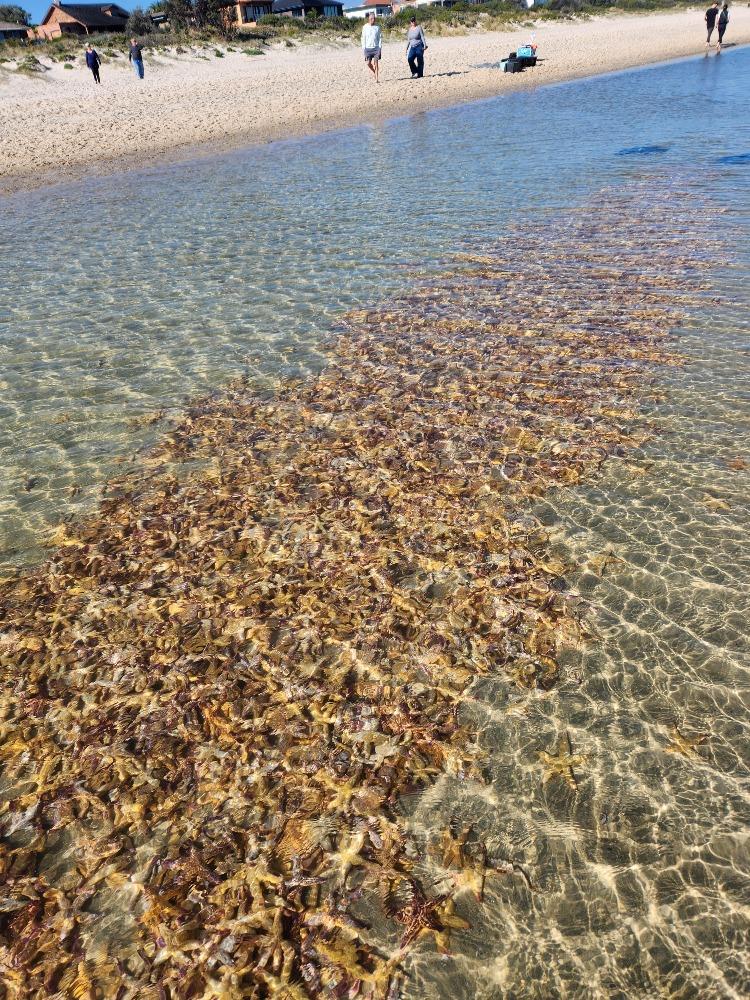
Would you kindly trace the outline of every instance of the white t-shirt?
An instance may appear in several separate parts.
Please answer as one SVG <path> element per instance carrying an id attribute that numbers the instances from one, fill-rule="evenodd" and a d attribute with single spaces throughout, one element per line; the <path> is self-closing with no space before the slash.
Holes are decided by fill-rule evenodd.
<path id="1" fill-rule="evenodd" d="M 366 22 L 362 29 L 361 42 L 363 51 L 369 49 L 381 49 L 381 29 L 379 25 Z"/>

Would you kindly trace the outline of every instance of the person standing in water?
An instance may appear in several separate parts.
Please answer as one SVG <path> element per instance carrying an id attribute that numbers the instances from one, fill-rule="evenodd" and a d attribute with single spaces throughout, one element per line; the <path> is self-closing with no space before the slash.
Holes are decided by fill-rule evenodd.
<path id="1" fill-rule="evenodd" d="M 411 71 L 412 79 L 417 78 L 422 78 L 424 73 L 424 53 L 427 48 L 425 35 L 422 27 L 418 26 L 416 17 L 412 16 L 410 20 L 410 26 L 407 33 L 407 59 Z"/>
<path id="2" fill-rule="evenodd" d="M 708 47 L 710 43 L 712 34 L 719 14 L 719 0 L 715 0 L 711 7 L 708 8 L 705 13 L 704 18 L 707 30 L 706 46 Z"/>
<path id="3" fill-rule="evenodd" d="M 91 70 L 96 84 L 100 84 L 100 74 L 99 76 L 100 59 L 97 52 L 93 48 L 90 43 L 86 46 L 85 54 L 87 67 Z"/>
<path id="4" fill-rule="evenodd" d="M 138 78 L 142 80 L 144 77 L 144 67 L 142 51 L 142 46 L 137 42 L 136 38 L 131 38 L 129 48 L 129 60 L 133 65 L 135 71 Z"/>
<path id="5" fill-rule="evenodd" d="M 718 17 L 718 36 L 717 51 L 721 51 L 722 42 L 729 20 L 729 13 L 728 4 L 724 3 Z"/>
<path id="6" fill-rule="evenodd" d="M 380 27 L 375 22 L 375 14 L 371 13 L 362 29 L 361 38 L 361 43 L 366 64 L 375 77 L 375 82 L 379 84 L 379 63 L 381 56 L 381 43 L 382 39 Z"/>

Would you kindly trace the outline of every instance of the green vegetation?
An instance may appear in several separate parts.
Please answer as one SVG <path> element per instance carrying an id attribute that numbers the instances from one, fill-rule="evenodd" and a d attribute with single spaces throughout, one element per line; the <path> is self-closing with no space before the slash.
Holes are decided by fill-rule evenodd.
<path id="1" fill-rule="evenodd" d="M 29 13 L 19 6 L 15 5 L 0 5 L 0 21 L 4 21 L 9 23 L 23 25 L 29 25 L 30 21 L 30 17 Z"/>
<path id="2" fill-rule="evenodd" d="M 150 17 L 146 14 L 142 8 L 136 6 L 131 13 L 126 24 L 125 32 L 128 37 L 134 36 L 139 37 L 150 34 L 157 30 Z"/>
<path id="3" fill-rule="evenodd" d="M 46 67 L 33 55 L 27 55 L 18 64 L 17 69 L 19 72 L 31 74 L 36 73 L 42 73 L 46 71 Z"/>
<path id="4" fill-rule="evenodd" d="M 112 60 L 127 52 L 127 40 L 132 34 L 140 39 L 145 48 L 159 52 L 185 54 L 197 47 L 212 52 L 216 58 L 222 58 L 225 51 L 238 51 L 226 43 L 233 38 L 253 46 L 241 49 L 246 55 L 263 56 L 265 47 L 276 44 L 291 48 L 303 42 L 356 42 L 364 22 L 358 19 L 309 17 L 305 19 L 267 15 L 255 26 L 218 25 L 222 0 L 160 0 L 145 11 L 137 7 L 130 16 L 127 34 L 97 34 L 91 39 L 96 48 Z M 540 22 L 622 11 L 634 12 L 685 8 L 696 5 L 685 0 L 552 0 L 548 6 L 530 11 L 513 0 L 492 0 L 482 4 L 457 3 L 453 8 L 421 7 L 416 11 L 419 21 L 430 35 L 453 35 L 481 31 L 501 30 Z M 3 43 L 3 57 L 20 64 L 32 47 L 34 53 L 56 62 L 65 62 L 81 54 L 85 41 L 73 35 L 48 41 L 24 40 Z M 380 21 L 385 37 L 402 38 L 414 9 L 408 8 L 398 14 Z M 154 26 L 147 14 L 161 10 L 171 19 L 168 25 Z M 23 13 L 22 8 L 0 7 L 0 11 L 14 9 Z M 195 58 L 208 59 L 204 53 Z M 26 68 L 26 72 L 40 71 Z"/>

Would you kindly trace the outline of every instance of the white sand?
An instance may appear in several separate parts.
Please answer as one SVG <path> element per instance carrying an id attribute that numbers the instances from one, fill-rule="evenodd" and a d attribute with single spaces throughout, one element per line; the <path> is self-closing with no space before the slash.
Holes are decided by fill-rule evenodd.
<path id="1" fill-rule="evenodd" d="M 276 47 L 262 57 L 230 52 L 223 58 L 198 59 L 194 55 L 146 56 L 146 80 L 138 81 L 123 58 L 103 62 L 99 88 L 83 64 L 67 71 L 59 63 L 41 76 L 28 77 L 0 67 L 0 192 L 69 179 L 88 170 L 117 169 L 176 154 L 181 158 L 201 152 L 394 116 L 501 93 L 705 52 L 703 7 L 688 11 L 640 15 L 616 15 L 587 20 L 542 23 L 534 29 L 543 64 L 520 75 L 504 74 L 496 68 L 478 68 L 485 63 L 494 63 L 529 38 L 530 29 L 429 39 L 424 80 L 410 80 L 403 44 L 391 43 L 384 48 L 380 86 L 374 84 L 357 45 Z M 750 43 L 750 8 L 734 5 L 725 43 Z"/>

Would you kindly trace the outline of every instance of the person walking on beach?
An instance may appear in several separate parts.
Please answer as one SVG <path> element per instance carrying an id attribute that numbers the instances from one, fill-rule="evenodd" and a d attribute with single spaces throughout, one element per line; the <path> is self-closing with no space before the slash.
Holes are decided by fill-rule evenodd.
<path id="1" fill-rule="evenodd" d="M 371 13 L 362 29 L 361 38 L 361 43 L 366 64 L 375 77 L 375 82 L 379 84 L 379 63 L 381 56 L 381 29 L 375 22 L 375 14 Z"/>
<path id="2" fill-rule="evenodd" d="M 100 59 L 97 52 L 93 48 L 90 43 L 86 46 L 85 54 L 87 67 L 91 70 L 96 84 L 101 84 L 99 71 L 100 63 Z"/>
<path id="3" fill-rule="evenodd" d="M 718 36 L 717 51 L 721 51 L 722 42 L 729 20 L 729 11 L 728 4 L 724 3 L 718 17 Z"/>
<path id="4" fill-rule="evenodd" d="M 706 24 L 707 32 L 706 47 L 709 46 L 719 12 L 719 0 L 715 0 L 711 7 L 706 10 L 704 18 Z"/>
<path id="5" fill-rule="evenodd" d="M 139 79 L 144 79 L 144 67 L 142 51 L 142 46 L 137 42 L 136 38 L 131 38 L 129 48 L 129 61 L 132 62 L 135 72 Z"/>
<path id="6" fill-rule="evenodd" d="M 417 78 L 422 78 L 424 74 L 424 53 L 427 48 L 425 35 L 422 27 L 417 24 L 417 18 L 413 15 L 410 19 L 410 26 L 407 33 L 407 60 L 411 71 L 412 79 Z"/>

